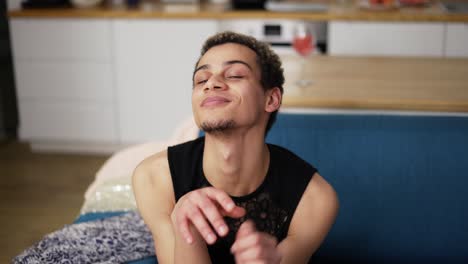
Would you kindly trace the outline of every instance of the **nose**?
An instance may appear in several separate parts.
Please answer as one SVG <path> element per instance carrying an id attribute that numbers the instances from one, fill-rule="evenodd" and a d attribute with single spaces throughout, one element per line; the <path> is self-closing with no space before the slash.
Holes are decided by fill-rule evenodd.
<path id="1" fill-rule="evenodd" d="M 204 90 L 207 91 L 211 89 L 226 89 L 226 85 L 221 76 L 213 74 L 207 81 L 205 85 Z"/>

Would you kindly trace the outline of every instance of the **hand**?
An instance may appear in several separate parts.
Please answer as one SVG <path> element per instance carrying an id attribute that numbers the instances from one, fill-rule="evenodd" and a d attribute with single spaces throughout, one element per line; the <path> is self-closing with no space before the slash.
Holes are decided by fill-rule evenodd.
<path id="1" fill-rule="evenodd" d="M 188 193 L 179 199 L 173 211 L 171 216 L 174 227 L 178 230 L 187 243 L 191 244 L 195 240 L 190 230 L 198 232 L 208 244 L 213 244 L 217 238 L 217 234 L 224 237 L 229 231 L 228 227 L 223 218 L 225 216 L 235 218 L 239 218 L 245 215 L 245 209 L 236 205 L 229 195 L 223 191 L 217 189 L 213 187 L 205 187 L 207 188 L 198 189 Z"/>
<path id="2" fill-rule="evenodd" d="M 277 242 L 276 238 L 266 233 L 257 231 L 254 224 L 251 220 L 246 220 L 240 227 L 236 235 L 236 240 L 231 248 L 231 253 L 235 255 L 236 264 L 259 263 L 278 264 L 281 260 L 281 255 L 277 248 Z"/>

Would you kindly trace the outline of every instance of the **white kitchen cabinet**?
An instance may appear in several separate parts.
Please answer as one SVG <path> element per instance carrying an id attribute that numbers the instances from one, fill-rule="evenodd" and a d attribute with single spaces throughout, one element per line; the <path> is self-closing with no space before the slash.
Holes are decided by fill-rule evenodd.
<path id="1" fill-rule="evenodd" d="M 28 19 L 16 18 L 10 20 L 15 74 L 20 118 L 19 131 L 20 139 L 30 141 L 33 147 L 35 143 L 44 142 L 73 142 L 78 144 L 102 142 L 109 143 L 119 143 L 115 100 L 111 35 L 111 20 L 94 19 Z"/>
<path id="2" fill-rule="evenodd" d="M 463 57 L 468 58 L 468 23 L 447 23 L 446 29 L 445 56 L 448 57 Z"/>
<path id="3" fill-rule="evenodd" d="M 15 66 L 17 74 L 17 86 L 26 89 L 18 89 L 18 96 L 21 98 L 47 98 L 51 100 L 62 100 L 89 101 L 112 102 L 114 93 L 112 85 L 112 65 L 108 63 L 82 62 L 51 61 L 19 61 Z"/>
<path id="4" fill-rule="evenodd" d="M 330 21 L 328 29 L 328 45 L 330 55 L 359 55 L 382 56 L 419 56 L 440 57 L 444 55 L 444 37 L 445 27 L 444 23 L 422 23 L 400 22 L 367 22 L 359 21 L 355 22 L 349 21 Z"/>
<path id="5" fill-rule="evenodd" d="M 219 23 L 215 20 L 190 20 L 86 19 L 33 19 L 15 18 L 10 20 L 14 62 L 20 120 L 19 135 L 21 140 L 30 142 L 33 148 L 64 151 L 109 151 L 124 145 L 153 140 L 167 140 L 182 120 L 191 115 L 191 81 L 193 70 L 203 42 L 207 37 L 217 32 Z"/>
<path id="6" fill-rule="evenodd" d="M 85 61 L 90 61 L 109 62 L 111 55 L 111 45 L 110 40 L 111 36 L 110 25 L 111 21 L 99 19 L 26 19 L 14 18 L 11 25 L 14 56 L 21 59 L 40 60 L 48 61 L 55 60 L 65 60 L 70 62 Z"/>
<path id="7" fill-rule="evenodd" d="M 115 128 L 115 121 L 112 102 L 102 102 L 98 104 L 93 102 L 70 101 L 64 100 L 23 100 L 18 103 L 21 110 L 21 134 L 23 138 L 31 139 L 33 144 L 37 142 L 44 143 L 49 143 L 56 142 L 56 146 L 60 143 L 67 143 L 67 145 L 74 143 L 78 144 L 95 143 L 114 143 L 117 138 L 117 134 Z"/>
<path id="8" fill-rule="evenodd" d="M 192 114 L 191 105 L 192 74 L 204 40 L 218 30 L 217 22 L 213 20 L 126 20 L 120 19 L 114 21 L 115 65 L 116 84 L 118 93 L 119 117 L 119 128 L 121 140 L 123 144 L 142 142 L 150 140 L 165 140 L 171 137 L 174 130 L 180 122 Z"/>

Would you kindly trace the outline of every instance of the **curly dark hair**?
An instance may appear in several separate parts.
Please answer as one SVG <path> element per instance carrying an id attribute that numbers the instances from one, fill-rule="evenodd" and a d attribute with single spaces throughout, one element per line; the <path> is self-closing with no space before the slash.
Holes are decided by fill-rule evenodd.
<path id="1" fill-rule="evenodd" d="M 228 43 L 240 44 L 249 48 L 255 52 L 257 56 L 256 60 L 261 72 L 261 77 L 260 82 L 265 92 L 277 87 L 278 87 L 282 95 L 283 93 L 284 75 L 281 61 L 279 57 L 271 48 L 269 44 L 259 41 L 253 37 L 242 34 L 229 31 L 225 31 L 214 35 L 207 39 L 203 45 L 200 57 L 197 61 L 197 66 L 202 56 L 210 49 L 216 46 Z M 278 109 L 274 112 L 272 112 L 267 123 L 265 134 L 266 135 L 276 120 Z"/>

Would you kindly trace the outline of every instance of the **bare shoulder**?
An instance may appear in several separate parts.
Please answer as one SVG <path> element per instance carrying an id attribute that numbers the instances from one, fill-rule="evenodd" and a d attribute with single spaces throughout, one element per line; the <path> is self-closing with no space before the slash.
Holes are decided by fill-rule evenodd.
<path id="1" fill-rule="evenodd" d="M 165 150 L 152 155 L 143 160 L 136 168 L 134 172 L 134 179 L 136 175 L 138 177 L 141 175 L 147 175 L 147 176 L 151 175 L 153 176 L 158 175 L 161 173 L 165 173 L 169 172 L 169 166 L 167 158 L 167 151 Z"/>
<path id="2" fill-rule="evenodd" d="M 174 236 L 170 217 L 175 205 L 175 199 L 167 155 L 167 151 L 162 151 L 147 158 L 140 163 L 135 170 L 133 176 L 133 189 L 138 209 L 144 221 L 150 230 L 152 234 L 159 263 L 174 263 L 173 259 L 174 253 Z"/>
<path id="3" fill-rule="evenodd" d="M 134 171 L 132 180 L 134 192 L 138 208 L 143 217 L 150 223 L 154 222 L 153 220 L 160 217 L 162 215 L 170 215 L 175 204 L 175 200 L 167 155 L 167 151 L 162 151 L 147 158 L 140 163 Z"/>
<path id="4" fill-rule="evenodd" d="M 311 203 L 315 205 L 323 210 L 327 209 L 330 210 L 337 210 L 339 205 L 338 197 L 336 192 L 332 186 L 318 173 L 315 173 L 308 185 L 305 191 L 301 200 L 301 203 L 307 203 L 307 204 Z"/>
<path id="5" fill-rule="evenodd" d="M 134 188 L 144 187 L 139 185 L 143 184 L 146 187 L 150 187 L 154 188 L 161 189 L 172 187 L 172 182 L 170 176 L 170 172 L 169 165 L 167 157 L 167 151 L 162 151 L 152 155 L 145 159 L 138 165 L 134 171 L 132 179 L 133 180 Z"/>
<path id="6" fill-rule="evenodd" d="M 302 259 L 295 262 L 299 263 L 309 258 L 316 250 L 320 245 L 328 233 L 335 221 L 338 212 L 339 204 L 338 197 L 333 187 L 319 174 L 315 173 L 309 183 L 298 205 L 291 221 L 286 240 L 285 247 L 295 252 L 295 260 Z"/>
<path id="7" fill-rule="evenodd" d="M 315 173 L 309 183 L 302 197 L 297 209 L 300 213 L 310 217 L 313 216 L 318 222 L 323 221 L 324 226 L 332 225 L 336 217 L 338 211 L 339 205 L 338 195 L 334 189 L 319 173 Z M 301 222 L 305 219 L 297 219 L 297 222 Z"/>

